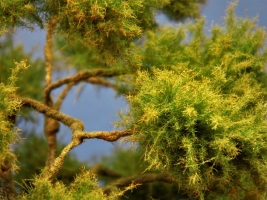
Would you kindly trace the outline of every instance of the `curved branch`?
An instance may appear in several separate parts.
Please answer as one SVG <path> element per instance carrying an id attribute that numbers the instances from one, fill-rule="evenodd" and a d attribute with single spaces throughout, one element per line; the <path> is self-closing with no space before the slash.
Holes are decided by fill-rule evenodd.
<path id="1" fill-rule="evenodd" d="M 82 122 L 79 120 L 62 113 L 47 106 L 39 102 L 32 99 L 26 98 L 20 98 L 22 102 L 22 105 L 25 106 L 32 108 L 41 113 L 42 113 L 48 117 L 52 118 L 61 122 L 70 128 L 73 132 L 79 130 L 79 131 L 83 131 L 84 127 Z"/>
<path id="2" fill-rule="evenodd" d="M 121 178 L 122 176 L 121 174 L 115 171 L 110 169 L 104 165 L 102 164 L 98 164 L 94 166 L 91 169 L 91 170 L 93 173 L 98 175 L 101 176 L 116 178 Z"/>
<path id="3" fill-rule="evenodd" d="M 101 85 L 107 87 L 114 88 L 114 85 L 107 81 L 103 79 L 94 77 L 92 77 L 88 79 L 85 81 L 92 84 Z"/>
<path id="4" fill-rule="evenodd" d="M 60 94 L 58 98 L 54 104 L 53 108 L 58 111 L 59 109 L 60 111 L 60 108 L 64 99 L 65 99 L 67 95 L 70 90 L 75 84 L 76 83 L 72 82 L 68 84 Z"/>
<path id="5" fill-rule="evenodd" d="M 172 177 L 172 176 L 166 173 L 161 173 L 163 174 L 143 174 L 135 176 L 123 178 L 119 179 L 112 183 L 113 186 L 122 187 L 130 185 L 133 182 L 139 184 L 143 184 L 157 181 L 162 182 L 168 183 L 172 184 L 176 182 L 175 181 Z"/>
<path id="6" fill-rule="evenodd" d="M 121 73 L 121 71 L 117 70 L 108 70 L 98 69 L 98 70 L 83 72 L 81 72 L 73 76 L 68 77 L 57 81 L 51 84 L 45 88 L 45 92 L 44 96 L 45 102 L 49 99 L 50 92 L 54 89 L 55 89 L 65 84 L 68 84 L 72 82 L 78 83 L 77 82 L 85 80 L 90 78 L 99 76 L 104 77 L 111 77 L 122 74 Z"/>
<path id="7" fill-rule="evenodd" d="M 116 141 L 121 138 L 123 137 L 130 136 L 132 134 L 131 131 L 127 130 L 121 131 L 117 130 L 119 131 L 114 131 L 106 132 L 102 131 L 96 132 L 81 132 L 77 133 L 77 137 L 78 137 L 83 140 L 84 139 L 89 139 L 93 138 L 98 139 L 102 139 L 106 141 L 112 142 Z"/>
<path id="8" fill-rule="evenodd" d="M 85 134 L 82 133 L 84 132 L 79 131 L 75 131 L 73 134 L 72 140 L 62 151 L 60 155 L 56 158 L 54 163 L 48 168 L 45 169 L 45 173 L 43 174 L 43 178 L 48 179 L 50 179 L 56 175 L 61 168 L 63 164 L 65 158 L 71 150 L 81 144 L 84 138 L 85 139 L 97 138 L 102 139 L 108 141 L 115 141 L 121 138 L 122 137 L 130 135 L 130 132 L 128 131 L 122 131 L 102 132 L 85 132 Z M 89 137 L 84 137 L 87 135 Z"/>
<path id="9" fill-rule="evenodd" d="M 65 98 L 70 90 L 73 86 L 79 83 L 80 82 L 70 82 L 64 89 L 59 96 L 56 102 L 55 102 L 53 107 L 55 110 L 59 110 L 62 103 Z M 107 81 L 103 79 L 94 77 L 92 77 L 87 79 L 84 81 L 92 84 L 94 84 L 101 85 L 107 87 L 114 88 L 114 85 Z"/>
<path id="10" fill-rule="evenodd" d="M 121 178 L 117 180 L 103 189 L 105 194 L 109 194 L 113 189 L 113 188 L 126 187 L 132 184 L 139 185 L 140 185 L 152 182 L 163 182 L 173 184 L 177 183 L 176 182 L 171 175 L 166 173 L 161 173 L 163 174 L 143 174 L 135 176 L 123 178 Z"/>
<path id="11" fill-rule="evenodd" d="M 37 101 L 31 99 L 25 98 L 20 98 L 21 101 L 23 106 L 25 106 L 33 108 L 39 112 L 42 113 L 48 117 L 52 118 L 61 122 L 66 125 L 71 129 L 73 133 L 72 137 L 72 141 L 63 149 L 61 153 L 55 160 L 52 165 L 46 167 L 43 177 L 46 179 L 50 179 L 56 175 L 61 168 L 63 164 L 65 158 L 72 149 L 81 144 L 84 139 L 89 139 L 94 138 L 101 139 L 112 142 L 117 140 L 123 137 L 131 135 L 131 132 L 126 130 L 122 131 L 116 131 L 106 132 L 102 131 L 98 132 L 83 132 L 84 127 L 82 122 L 79 120 L 71 117 L 58 111 L 51 108 Z"/>

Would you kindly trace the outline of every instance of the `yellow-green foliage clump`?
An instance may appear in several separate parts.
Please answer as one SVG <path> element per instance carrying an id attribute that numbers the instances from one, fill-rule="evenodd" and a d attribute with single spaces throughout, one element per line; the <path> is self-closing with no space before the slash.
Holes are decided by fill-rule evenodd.
<path id="1" fill-rule="evenodd" d="M 256 28 L 254 21 L 239 19 L 235 19 L 232 6 L 228 12 L 225 27 L 214 27 L 211 31 L 211 35 L 207 38 L 203 32 L 204 19 L 188 27 L 189 40 L 185 38 L 185 29 L 164 30 L 158 34 L 151 33 L 143 48 L 143 67 L 137 75 L 134 94 L 128 96 L 131 112 L 124 118 L 125 126 L 133 131 L 133 137 L 140 145 L 146 149 L 145 158 L 150 164 L 151 169 L 165 170 L 171 173 L 181 188 L 191 196 L 203 199 L 233 199 L 237 197 L 241 199 L 266 199 L 267 189 L 267 140 L 266 101 L 267 97 L 265 81 L 267 77 L 264 71 L 267 63 L 267 53 L 264 44 L 266 34 L 263 29 Z"/>
<path id="2" fill-rule="evenodd" d="M 20 101 L 13 97 L 11 96 L 15 94 L 16 90 L 15 83 L 17 79 L 19 71 L 23 69 L 27 68 L 26 61 L 23 61 L 19 63 L 16 63 L 17 67 L 12 70 L 12 73 L 6 85 L 0 82 L 0 165 L 1 165 L 8 162 L 13 165 L 13 168 L 15 168 L 15 156 L 10 150 L 10 144 L 11 144 L 17 141 L 18 139 L 17 131 L 14 129 L 14 125 L 12 121 L 12 116 L 16 115 L 16 113 L 18 110 L 20 106 Z"/>
<path id="3" fill-rule="evenodd" d="M 207 1 L 205 0 L 191 0 L 187 1 L 175 0 L 170 0 L 169 2 L 163 9 L 164 14 L 165 14 L 172 20 L 181 20 L 187 17 L 191 17 L 196 18 L 194 17 L 199 17 L 200 13 L 199 5 L 200 7 L 200 5 L 205 3 Z"/>
<path id="4" fill-rule="evenodd" d="M 53 183 L 50 181 L 42 179 L 43 178 L 36 177 L 33 183 L 34 188 L 29 188 L 28 193 L 21 196 L 20 199 L 24 200 L 34 200 L 38 199 L 47 200 L 76 200 L 81 199 L 104 200 L 109 200 L 116 199 L 116 196 L 112 194 L 107 197 L 98 186 L 96 176 L 92 172 L 84 170 L 76 177 L 74 181 L 71 185 L 67 187 L 63 184 L 59 182 Z"/>
<path id="5" fill-rule="evenodd" d="M 109 58 L 116 57 L 120 55 L 124 52 L 125 48 L 129 47 L 130 42 L 132 42 L 134 38 L 140 37 L 144 30 L 153 27 L 154 16 L 152 11 L 151 6 L 160 7 L 166 4 L 169 1 L 159 1 L 151 0 L 147 1 L 141 0 L 132 1 L 112 0 L 102 0 L 98 1 L 86 0 L 76 0 L 72 1 L 65 1 L 60 4 L 61 6 L 55 11 L 54 15 L 59 17 L 59 28 L 64 35 L 71 41 L 79 39 L 85 44 L 91 48 L 95 48 L 102 53 L 104 57 Z M 52 9 L 58 7 L 58 1 L 49 1 L 48 6 Z"/>
<path id="6" fill-rule="evenodd" d="M 3 25 L 8 27 L 13 26 L 11 27 L 18 26 L 30 28 L 33 28 L 33 25 L 36 24 L 42 27 L 43 22 L 42 21 L 38 15 L 39 12 L 41 11 L 40 6 L 41 2 L 39 0 L 35 1 L 15 0 L 1 0 L 0 3 L 0 14 L 1 20 L 0 29 L 1 29 Z M 35 5 L 38 4 L 40 5 Z"/>

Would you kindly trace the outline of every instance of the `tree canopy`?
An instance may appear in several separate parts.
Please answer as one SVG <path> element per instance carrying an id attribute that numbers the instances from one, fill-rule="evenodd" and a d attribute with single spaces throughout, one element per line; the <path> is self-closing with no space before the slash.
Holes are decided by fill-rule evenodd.
<path id="1" fill-rule="evenodd" d="M 236 3 L 231 4 L 227 11 L 224 24 L 212 27 L 208 36 L 204 30 L 205 19 L 201 18 L 199 10 L 203 0 L 182 1 L 178 0 L 150 1 L 141 0 L 133 1 L 103 0 L 98 1 L 84 0 L 29 1 L 15 0 L 5 0 L 0 2 L 0 32 L 4 37 L 0 50 L 2 56 L 0 60 L 1 77 L 0 92 L 0 166 L 0 198 L 12 199 L 124 199 L 124 195 L 134 198 L 144 199 L 155 198 L 170 199 L 183 196 L 190 199 L 266 199 L 267 189 L 267 146 L 266 119 L 267 79 L 265 70 L 267 61 L 266 30 L 256 25 L 256 20 L 237 18 L 234 13 Z M 84 122 L 61 112 L 61 105 L 71 88 L 83 82 L 113 88 L 118 94 L 126 97 L 129 104 L 129 113 L 119 113 L 121 120 L 117 122 L 113 131 L 84 132 Z M 85 140 L 95 138 L 111 142 L 121 139 L 133 143 L 134 149 L 127 151 L 117 150 L 111 158 L 103 158 L 101 165 L 89 166 L 69 156 L 72 149 L 78 146 Z M 44 50 L 44 60 L 33 58 L 32 53 L 26 54 L 21 46 L 15 47 L 12 41 L 12 34 L 18 27 L 27 29 L 42 28 L 46 30 L 46 44 Z M 12 151 L 10 145 L 20 140 L 16 128 L 16 116 L 21 115 L 27 120 L 33 110 L 45 115 L 44 132 L 47 142 L 47 151 L 33 150 L 37 148 L 43 149 L 44 141 L 26 133 L 26 141 Z M 190 17 L 196 20 L 173 27 L 161 27 L 155 21 L 155 13 L 160 11 L 176 22 Z M 72 131 L 72 140 L 64 146 L 56 137 L 61 123 L 65 125 Z M 12 173 L 22 162 L 24 166 L 31 166 L 31 172 L 23 172 L 12 177 Z M 72 68 L 76 75 L 54 79 L 53 74 L 62 72 Z M 24 182 L 24 189 L 17 195 L 13 179 Z M 26 157 L 34 151 L 43 158 L 39 160 L 32 154 L 31 159 Z M 59 96 L 52 96 L 52 92 L 61 87 Z M 16 160 L 16 154 L 22 156 L 19 164 Z M 57 63 L 64 63 L 65 67 L 57 67 Z"/>

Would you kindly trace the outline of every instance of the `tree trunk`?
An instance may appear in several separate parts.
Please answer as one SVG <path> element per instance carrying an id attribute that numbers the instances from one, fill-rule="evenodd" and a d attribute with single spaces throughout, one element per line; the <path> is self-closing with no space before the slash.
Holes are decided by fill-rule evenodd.
<path id="1" fill-rule="evenodd" d="M 3 200 L 11 200 L 18 199 L 15 197 L 17 197 L 14 184 L 13 182 L 12 175 L 11 165 L 9 161 L 5 160 L 0 166 L 0 199 Z"/>

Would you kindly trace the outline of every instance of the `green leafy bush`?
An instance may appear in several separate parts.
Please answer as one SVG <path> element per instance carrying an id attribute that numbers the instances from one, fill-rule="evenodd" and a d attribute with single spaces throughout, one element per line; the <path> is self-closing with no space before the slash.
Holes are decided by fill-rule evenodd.
<path id="1" fill-rule="evenodd" d="M 27 68 L 26 61 L 22 61 L 19 63 L 15 63 L 16 67 L 12 69 L 12 72 L 6 84 L 2 83 L 0 83 L 0 135 L 0 165 L 4 166 L 8 163 L 13 166 L 13 169 L 16 169 L 17 167 L 15 163 L 16 159 L 16 157 L 10 150 L 10 144 L 16 143 L 15 142 L 19 139 L 17 131 L 14 127 L 13 119 L 20 106 L 21 102 L 12 95 L 15 95 L 16 89 L 15 84 L 20 70 L 25 69 Z"/>
<path id="2" fill-rule="evenodd" d="M 265 30 L 255 27 L 255 21 L 235 18 L 234 13 L 233 5 L 228 11 L 225 28 L 217 26 L 212 29 L 209 37 L 205 36 L 203 32 L 204 20 L 200 20 L 195 24 L 187 27 L 189 37 L 185 39 L 185 28 L 169 30 L 163 30 L 158 33 L 150 33 L 143 49 L 143 67 L 139 72 L 134 84 L 135 91 L 128 96 L 131 112 L 122 119 L 126 127 L 134 132 L 133 139 L 146 149 L 145 158 L 150 164 L 149 169 L 157 169 L 171 173 L 181 188 L 186 190 L 191 197 L 217 199 L 218 195 L 222 198 L 231 199 L 236 195 L 241 199 L 250 199 L 251 195 L 258 199 L 265 199 L 267 189 L 267 162 L 266 103 L 266 75 L 264 71 L 266 66 L 267 52 L 264 45 L 266 35 Z"/>
<path id="3" fill-rule="evenodd" d="M 33 200 L 37 199 L 48 200 L 70 200 L 83 199 L 106 200 L 111 200 L 115 198 L 114 194 L 108 197 L 103 194 L 102 190 L 98 187 L 96 178 L 94 174 L 89 171 L 84 170 L 76 177 L 74 181 L 71 185 L 67 187 L 62 183 L 58 181 L 54 184 L 50 181 L 43 179 L 39 177 L 36 177 L 33 183 L 34 188 L 29 188 L 28 193 L 21 196 L 20 199 L 24 200 Z"/>

